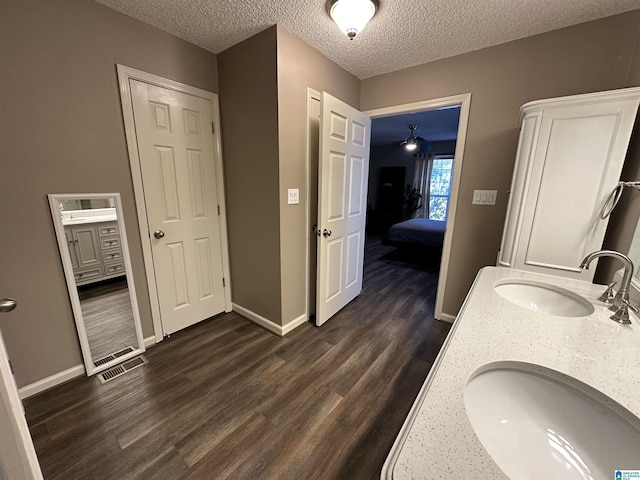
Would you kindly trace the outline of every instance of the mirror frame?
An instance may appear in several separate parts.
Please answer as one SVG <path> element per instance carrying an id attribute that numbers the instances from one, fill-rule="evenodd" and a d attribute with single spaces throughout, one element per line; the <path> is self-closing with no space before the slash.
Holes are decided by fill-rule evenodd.
<path id="1" fill-rule="evenodd" d="M 93 375 L 110 368 L 143 353 L 145 349 L 130 258 L 127 238 L 120 195 L 119 193 L 87 193 L 83 194 L 48 194 L 48 198 L 68 291 L 79 339 L 87 376 Z M 114 200 L 117 216 L 116 220 L 119 228 L 127 283 L 130 297 L 134 323 L 138 345 L 137 349 L 99 366 L 94 365 L 84 321 L 79 297 L 72 266 L 71 259 L 60 214 L 59 201 L 65 200 L 96 199 L 99 198 L 106 198 Z"/>

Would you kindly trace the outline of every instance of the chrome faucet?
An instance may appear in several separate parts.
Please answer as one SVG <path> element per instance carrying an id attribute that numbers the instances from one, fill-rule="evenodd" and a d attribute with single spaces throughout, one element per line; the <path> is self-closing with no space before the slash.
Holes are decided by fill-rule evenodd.
<path id="1" fill-rule="evenodd" d="M 632 305 L 629 300 L 629 293 L 630 285 L 634 269 L 633 263 L 629 257 L 616 251 L 608 250 L 600 250 L 589 254 L 583 259 L 579 267 L 581 269 L 588 269 L 591 262 L 595 259 L 601 257 L 611 257 L 619 259 L 624 264 L 624 272 L 620 287 L 615 296 L 609 309 L 615 312 L 610 318 L 615 321 L 626 324 L 630 323 L 628 312 L 629 308 L 637 312 L 637 308 Z"/>

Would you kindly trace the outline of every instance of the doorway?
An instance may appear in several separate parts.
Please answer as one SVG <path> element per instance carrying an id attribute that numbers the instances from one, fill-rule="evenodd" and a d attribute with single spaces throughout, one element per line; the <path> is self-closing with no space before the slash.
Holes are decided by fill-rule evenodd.
<path id="1" fill-rule="evenodd" d="M 451 249 L 451 243 L 455 222 L 455 217 L 466 136 L 471 97 L 469 93 L 459 95 L 372 110 L 363 112 L 374 119 L 441 109 L 459 108 L 459 116 L 454 153 L 453 169 L 447 208 L 446 221 L 438 279 L 434 318 L 452 323 L 456 316 L 443 312 L 443 303 Z M 308 316 L 312 318 L 315 311 L 316 253 L 316 238 L 311 232 L 317 218 L 317 200 L 318 136 L 320 93 L 308 88 L 307 103 L 308 107 L 307 138 L 307 190 L 308 194 L 307 203 L 307 261 L 308 269 L 307 282 Z"/>

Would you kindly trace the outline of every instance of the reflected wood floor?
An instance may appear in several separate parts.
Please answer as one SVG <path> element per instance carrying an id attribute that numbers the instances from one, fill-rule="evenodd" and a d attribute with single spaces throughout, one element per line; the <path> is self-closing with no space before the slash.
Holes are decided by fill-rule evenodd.
<path id="1" fill-rule="evenodd" d="M 103 385 L 95 378 L 79 378 L 25 401 L 26 413 L 45 479 L 350 479 L 378 479 L 385 458 L 449 330 L 449 325 L 432 319 L 438 264 L 426 255 L 416 264 L 406 261 L 407 255 L 381 245 L 378 239 L 371 239 L 366 247 L 364 286 L 362 294 L 319 329 L 308 323 L 281 339 L 233 313 L 219 316 L 178 333 L 146 352 L 149 363 Z"/>
<path id="2" fill-rule="evenodd" d="M 138 348 L 138 346 L 129 291 L 125 277 L 118 278 L 79 287 L 78 292 L 82 313 L 92 358 L 95 361 L 128 347 Z"/>

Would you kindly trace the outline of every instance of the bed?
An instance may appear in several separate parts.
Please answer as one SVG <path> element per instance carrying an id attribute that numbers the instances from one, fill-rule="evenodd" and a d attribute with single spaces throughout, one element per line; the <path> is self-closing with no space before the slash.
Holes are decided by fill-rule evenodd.
<path id="1" fill-rule="evenodd" d="M 414 218 L 392 225 L 390 228 L 386 238 L 382 240 L 382 244 L 399 247 L 410 247 L 414 248 L 427 247 L 442 247 L 444 238 L 446 222 L 421 218 Z"/>

